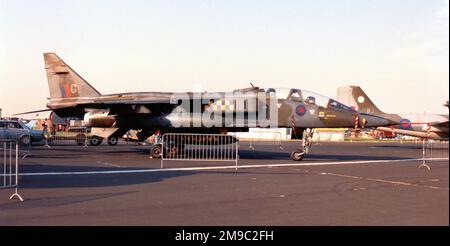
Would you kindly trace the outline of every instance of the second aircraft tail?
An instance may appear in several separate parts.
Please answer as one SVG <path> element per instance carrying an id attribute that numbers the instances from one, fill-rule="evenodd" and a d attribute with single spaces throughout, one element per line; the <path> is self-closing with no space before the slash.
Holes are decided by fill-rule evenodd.
<path id="1" fill-rule="evenodd" d="M 380 110 L 359 86 L 347 86 L 338 88 L 337 100 L 342 103 L 348 106 L 352 107 L 356 110 L 362 112 L 375 115 L 384 115 L 385 113 Z"/>

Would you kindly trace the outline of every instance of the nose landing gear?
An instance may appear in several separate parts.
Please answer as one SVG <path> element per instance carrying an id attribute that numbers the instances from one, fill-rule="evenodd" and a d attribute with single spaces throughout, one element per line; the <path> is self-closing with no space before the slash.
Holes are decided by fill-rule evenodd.
<path id="1" fill-rule="evenodd" d="M 314 132 L 312 129 L 308 128 L 309 129 L 304 130 L 301 145 L 302 145 L 301 148 L 295 149 L 291 154 L 291 159 L 294 161 L 302 161 L 305 156 L 305 155 L 309 153 L 309 150 L 312 144 L 312 139 Z"/>
<path id="2" fill-rule="evenodd" d="M 295 149 L 291 154 L 291 159 L 294 161 L 302 161 L 305 155 L 305 152 L 303 150 L 299 149 Z"/>

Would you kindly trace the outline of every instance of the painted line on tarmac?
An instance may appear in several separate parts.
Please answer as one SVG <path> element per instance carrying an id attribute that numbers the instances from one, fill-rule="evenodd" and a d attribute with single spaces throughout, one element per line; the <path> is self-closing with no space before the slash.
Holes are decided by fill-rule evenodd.
<path id="1" fill-rule="evenodd" d="M 322 172 L 317 172 L 317 174 L 327 176 L 334 176 L 338 177 L 354 179 L 359 180 L 374 181 L 372 182 L 385 183 L 390 184 L 396 186 L 409 186 L 426 188 L 440 190 L 447 190 L 448 192 L 449 188 L 447 187 L 442 187 L 427 185 L 423 185 L 415 183 L 412 183 L 400 181 L 387 180 L 383 179 L 375 178 L 362 177 L 349 175 L 332 173 Z"/>
<path id="2" fill-rule="evenodd" d="M 222 166 L 200 167 L 173 168 L 159 169 L 145 169 L 123 170 L 101 171 L 88 171 L 66 172 L 53 172 L 31 173 L 20 173 L 19 176 L 48 176 L 71 175 L 87 175 L 110 174 L 122 174 L 145 173 L 172 172 L 177 171 L 198 171 L 217 170 L 236 169 L 236 166 L 230 166 Z M 345 165 L 360 164 L 369 164 L 392 163 L 406 162 L 417 161 L 424 161 L 420 158 L 418 159 L 384 160 L 362 161 L 334 162 L 311 163 L 293 164 L 295 163 L 283 164 L 272 164 L 250 165 L 242 165 L 238 166 L 238 169 L 265 168 L 282 167 L 297 167 L 320 166 Z M 448 158 L 437 158 L 433 159 L 425 159 L 428 160 L 432 160 L 436 161 L 443 160 L 448 160 Z"/>

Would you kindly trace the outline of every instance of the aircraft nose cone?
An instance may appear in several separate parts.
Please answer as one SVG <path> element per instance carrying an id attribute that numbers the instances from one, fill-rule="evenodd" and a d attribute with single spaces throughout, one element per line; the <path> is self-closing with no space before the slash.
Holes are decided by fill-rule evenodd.
<path id="1" fill-rule="evenodd" d="M 398 122 L 378 116 L 373 115 L 369 114 L 361 113 L 360 116 L 360 125 L 364 125 L 367 127 L 372 127 L 389 126 L 398 124 Z M 364 123 L 365 120 L 365 125 Z"/>

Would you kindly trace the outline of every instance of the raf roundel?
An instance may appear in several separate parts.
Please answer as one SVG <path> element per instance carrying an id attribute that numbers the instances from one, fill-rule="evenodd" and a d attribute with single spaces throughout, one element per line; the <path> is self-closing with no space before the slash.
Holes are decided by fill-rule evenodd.
<path id="1" fill-rule="evenodd" d="M 306 113 L 306 109 L 304 105 L 299 105 L 295 108 L 297 109 L 295 110 L 297 115 L 300 116 L 304 116 Z"/>
<path id="2" fill-rule="evenodd" d="M 400 122 L 400 128 L 405 130 L 409 130 L 411 127 L 411 121 L 407 119 L 401 119 Z"/>

